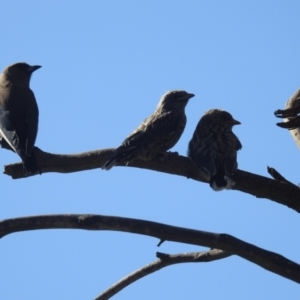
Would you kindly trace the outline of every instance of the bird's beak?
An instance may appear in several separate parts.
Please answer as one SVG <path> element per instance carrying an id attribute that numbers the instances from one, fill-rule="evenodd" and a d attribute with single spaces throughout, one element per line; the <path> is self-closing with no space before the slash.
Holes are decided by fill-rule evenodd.
<path id="1" fill-rule="evenodd" d="M 38 65 L 33 65 L 35 66 L 29 66 L 28 68 L 28 72 L 32 73 L 33 72 L 42 67 Z"/>
<path id="2" fill-rule="evenodd" d="M 188 100 L 196 95 L 188 93 L 187 94 L 180 98 L 179 100 Z"/>
<path id="3" fill-rule="evenodd" d="M 242 123 L 234 119 L 233 120 L 229 122 L 233 125 L 239 125 Z"/>

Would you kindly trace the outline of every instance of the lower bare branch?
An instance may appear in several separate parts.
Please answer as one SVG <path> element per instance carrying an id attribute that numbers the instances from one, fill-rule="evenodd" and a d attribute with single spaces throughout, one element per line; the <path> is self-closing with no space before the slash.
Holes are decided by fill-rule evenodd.
<path id="1" fill-rule="evenodd" d="M 276 253 L 268 251 L 248 243 L 226 234 L 219 234 L 184 228 L 166 225 L 159 223 L 129 218 L 97 215 L 77 215 L 52 215 L 18 218 L 5 220 L 0 222 L 0 238 L 11 233 L 29 230 L 63 228 L 67 228 L 93 230 L 110 230 L 115 231 L 128 232 L 150 236 L 163 240 L 190 244 L 219 249 L 235 254 L 268 270 L 298 283 L 300 283 L 300 265 Z"/>
<path id="2" fill-rule="evenodd" d="M 105 300 L 111 298 L 123 289 L 134 282 L 142 278 L 163 268 L 171 265 L 180 263 L 201 262 L 208 262 L 225 258 L 232 255 L 222 250 L 214 249 L 209 250 L 211 251 L 200 252 L 184 253 L 172 255 L 161 253 L 158 251 L 156 255 L 159 259 L 137 270 L 125 277 L 120 280 L 98 296 L 94 300 Z"/>

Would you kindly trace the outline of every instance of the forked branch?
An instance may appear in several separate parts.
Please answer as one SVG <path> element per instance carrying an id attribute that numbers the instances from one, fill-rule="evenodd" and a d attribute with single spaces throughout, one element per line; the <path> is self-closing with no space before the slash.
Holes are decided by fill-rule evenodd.
<path id="1" fill-rule="evenodd" d="M 118 217 L 97 215 L 77 215 L 52 215 L 38 216 L 9 219 L 0 222 L 0 238 L 11 233 L 30 230 L 45 229 L 67 229 L 106 230 L 126 232 L 145 235 L 157 238 L 160 240 L 177 242 L 201 246 L 218 249 L 237 255 L 249 261 L 258 265 L 267 270 L 282 276 L 300 284 L 300 265 L 276 253 L 266 250 L 245 242 L 227 234 L 219 234 L 184 228 L 167 225 L 159 223 L 129 218 Z"/>
<path id="2" fill-rule="evenodd" d="M 216 249 L 211 249 L 211 250 L 203 252 L 184 253 L 171 255 L 158 252 L 157 251 L 156 255 L 159 259 L 135 271 L 122 279 L 110 287 L 98 296 L 95 300 L 105 300 L 110 298 L 115 295 L 123 289 L 134 282 L 142 278 L 163 268 L 174 264 L 183 263 L 209 262 L 224 258 L 233 255 L 229 253 L 222 250 Z"/>

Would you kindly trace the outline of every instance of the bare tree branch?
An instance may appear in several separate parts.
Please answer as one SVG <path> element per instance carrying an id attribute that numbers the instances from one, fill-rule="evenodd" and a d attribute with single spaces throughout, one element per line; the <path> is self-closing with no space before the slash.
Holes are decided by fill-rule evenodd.
<path id="1" fill-rule="evenodd" d="M 234 178 L 236 182 L 234 189 L 247 193 L 259 198 L 266 198 L 287 206 L 300 213 L 300 190 L 294 185 L 288 183 L 276 181 L 265 177 L 240 170 L 238 170 Z M 52 172 L 67 173 L 94 169 L 99 168 L 112 156 L 114 149 L 107 149 L 99 150 L 73 155 L 60 155 L 48 153 L 36 148 L 35 153 L 40 171 L 43 173 Z M 170 152 L 163 161 L 158 157 L 148 162 L 137 160 L 127 166 L 152 170 L 185 177 L 198 181 L 207 183 L 209 180 L 208 175 L 197 168 L 188 158 L 174 153 Z M 22 163 L 20 163 L 5 166 L 4 173 L 9 175 L 13 178 L 24 178 Z"/>
<path id="2" fill-rule="evenodd" d="M 128 232 L 155 237 L 161 240 L 178 242 L 208 247 L 223 250 L 239 256 L 260 266 L 265 269 L 296 282 L 300 284 L 300 265 L 276 253 L 268 251 L 238 239 L 228 234 L 219 234 L 184 228 L 167 225 L 159 223 L 129 218 L 97 215 L 52 215 L 38 216 L 9 219 L 0 222 L 0 238 L 11 233 L 29 230 L 67 228 L 93 230 L 107 230 Z"/>
<path id="3" fill-rule="evenodd" d="M 123 289 L 132 283 L 142 278 L 163 268 L 174 264 L 183 263 L 209 262 L 225 258 L 232 255 L 229 253 L 222 250 L 216 249 L 211 249 L 210 251 L 200 252 L 184 253 L 172 255 L 157 252 L 156 255 L 159 259 L 135 271 L 122 279 L 110 287 L 94 299 L 97 300 L 105 300 L 111 298 Z"/>

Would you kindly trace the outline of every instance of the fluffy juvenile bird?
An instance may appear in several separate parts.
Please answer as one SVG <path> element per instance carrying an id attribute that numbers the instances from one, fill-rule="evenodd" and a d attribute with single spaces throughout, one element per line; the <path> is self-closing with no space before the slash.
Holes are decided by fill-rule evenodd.
<path id="1" fill-rule="evenodd" d="M 38 129 L 38 119 L 39 113 L 38 108 L 34 94 L 29 86 L 31 74 L 42 66 L 31 66 L 25 63 L 17 63 L 7 67 L 0 76 L 0 132 L 2 139 L 2 147 L 9 148 L 18 154 L 22 160 L 25 174 L 36 173 L 38 169 L 33 151 Z"/>
<path id="2" fill-rule="evenodd" d="M 237 171 L 237 150 L 241 150 L 242 146 L 239 140 L 232 131 L 232 127 L 241 123 L 233 118 L 231 114 L 223 110 L 217 109 L 211 109 L 205 113 L 198 123 L 188 148 L 188 157 L 201 169 L 210 174 L 210 184 L 211 188 L 217 191 L 224 189 L 230 189 L 235 184 L 231 177 Z"/>
<path id="3" fill-rule="evenodd" d="M 128 163 L 136 159 L 139 159 L 147 161 L 153 158 L 158 154 L 166 151 L 173 147 L 176 144 L 183 132 L 186 124 L 185 108 L 190 98 L 194 97 L 194 95 L 182 90 L 172 90 L 163 95 L 156 109 L 152 115 L 143 121 L 139 127 L 123 141 L 123 143 L 117 148 L 113 157 L 106 162 L 102 168 L 108 170 L 118 163 L 124 162 Z"/>

